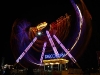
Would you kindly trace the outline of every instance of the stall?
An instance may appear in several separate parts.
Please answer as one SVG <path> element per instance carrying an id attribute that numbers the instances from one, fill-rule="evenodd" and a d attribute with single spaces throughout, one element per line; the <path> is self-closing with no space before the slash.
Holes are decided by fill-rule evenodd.
<path id="1" fill-rule="evenodd" d="M 51 70 L 55 71 L 54 70 L 58 71 L 67 70 L 68 68 L 68 64 L 69 60 L 64 59 L 60 58 L 58 59 L 53 59 L 47 60 L 43 60 L 44 71 L 53 71 Z"/>

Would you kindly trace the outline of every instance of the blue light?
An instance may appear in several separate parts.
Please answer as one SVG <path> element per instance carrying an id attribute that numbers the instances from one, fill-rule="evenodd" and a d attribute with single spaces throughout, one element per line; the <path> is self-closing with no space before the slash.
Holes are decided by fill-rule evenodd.
<path id="1" fill-rule="evenodd" d="M 45 59 L 47 59 L 56 58 L 55 54 L 47 54 L 49 55 L 45 55 Z M 59 56 L 61 58 L 63 58 L 65 55 L 65 53 L 60 53 Z"/>

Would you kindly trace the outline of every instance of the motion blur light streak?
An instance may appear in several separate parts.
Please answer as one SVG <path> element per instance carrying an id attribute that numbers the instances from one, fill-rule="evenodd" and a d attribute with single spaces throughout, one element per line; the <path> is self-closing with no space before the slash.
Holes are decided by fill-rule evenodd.
<path id="1" fill-rule="evenodd" d="M 82 14 L 81 14 L 80 10 L 77 5 L 72 5 L 75 6 L 73 7 L 77 9 L 75 9 L 78 15 L 79 19 L 79 23 L 80 29 L 77 37 L 75 42 L 71 48 L 70 50 L 72 50 L 77 43 L 80 37 L 81 33 L 82 26 L 83 22 Z M 73 4 L 75 4 L 74 2 Z"/>
<path id="2" fill-rule="evenodd" d="M 68 50 L 76 59 L 76 60 L 80 57 L 85 50 L 85 49 L 88 44 L 89 40 L 91 36 L 92 28 L 91 23 L 91 19 L 92 19 L 90 14 L 83 1 L 81 0 L 80 1 L 80 3 L 75 3 L 74 0 L 70 0 L 70 2 L 72 5 L 74 9 L 72 14 L 70 15 L 66 13 L 65 16 L 62 16 L 55 21 L 50 24 L 46 23 L 48 22 L 43 22 L 36 25 L 38 26 L 32 26 L 30 22 L 28 20 L 20 19 L 15 20 L 15 21 L 12 27 L 11 42 L 11 46 L 15 59 L 17 59 L 29 44 L 36 36 L 37 38 L 37 39 L 30 49 L 28 51 L 23 58 L 19 63 L 24 66 L 26 67 L 33 64 L 37 64 L 37 65 L 41 63 L 43 59 L 42 58 L 44 54 L 43 49 L 42 50 L 44 42 L 48 42 L 47 43 L 45 50 L 45 54 L 52 54 L 54 53 L 58 55 L 59 52 L 59 54 L 63 52 L 62 48 L 61 50 L 59 45 L 52 37 L 54 35 L 58 36 L 57 37 L 62 43 L 66 48 L 66 49 L 70 49 Z M 55 52 L 53 51 L 50 43 L 48 39 L 48 36 L 46 36 L 46 31 L 44 31 L 47 26 L 51 26 L 50 27 L 48 30 L 51 36 L 53 42 L 54 41 L 55 46 L 53 47 L 56 48 L 57 48 Z M 42 35 L 38 36 L 37 33 L 39 32 L 43 32 Z M 68 56 L 65 56 L 66 59 L 69 59 Z M 72 15 L 75 13 L 74 18 Z M 42 53 L 43 55 L 41 55 Z M 74 21 L 76 22 L 73 22 Z M 72 28 L 74 29 L 71 29 Z"/>

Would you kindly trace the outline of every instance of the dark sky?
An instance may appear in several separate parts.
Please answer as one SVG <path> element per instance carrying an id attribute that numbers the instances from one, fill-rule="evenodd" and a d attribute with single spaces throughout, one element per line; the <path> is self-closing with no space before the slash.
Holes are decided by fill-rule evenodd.
<path id="1" fill-rule="evenodd" d="M 48 19 L 48 22 L 52 22 L 53 21 L 59 17 L 63 15 L 68 11 L 70 11 L 70 8 L 67 8 L 67 6 L 70 7 L 71 5 L 67 3 L 70 1 L 67 2 L 63 0 L 57 2 L 55 1 L 48 1 L 44 2 L 46 1 L 41 2 L 43 1 L 38 1 L 34 2 L 34 1 L 31 2 L 27 1 L 29 2 L 25 1 L 27 2 L 17 1 L 17 0 L 12 2 L 8 1 L 7 2 L 5 1 L 0 3 L 2 4 L 0 8 L 0 13 L 1 23 L 0 27 L 1 25 L 0 34 L 1 42 L 0 42 L 1 47 L 0 54 L 0 62 L 2 57 L 5 57 L 5 63 L 13 64 L 15 61 L 15 60 L 11 51 L 10 44 L 10 38 L 12 26 L 15 19 L 20 18 L 26 17 L 31 19 L 31 22 L 32 20 L 34 24 L 40 23 L 40 22 L 45 20 Z M 89 43 L 85 51 L 78 61 L 81 66 L 84 65 L 86 67 L 97 67 L 97 60 L 96 51 L 100 51 L 100 28 L 99 24 L 100 26 L 99 17 L 100 17 L 99 8 L 100 4 L 99 3 L 98 4 L 99 0 L 84 0 L 85 3 L 92 16 L 92 25 L 93 29 L 91 38 Z M 44 17 L 44 18 L 42 21 L 41 19 Z M 51 19 L 52 17 L 52 21 Z"/>

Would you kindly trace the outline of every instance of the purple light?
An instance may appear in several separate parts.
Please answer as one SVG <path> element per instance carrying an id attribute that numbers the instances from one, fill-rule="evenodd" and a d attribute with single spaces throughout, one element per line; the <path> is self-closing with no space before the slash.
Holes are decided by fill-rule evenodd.
<path id="1" fill-rule="evenodd" d="M 52 47 L 55 54 L 56 58 L 59 58 L 59 54 L 56 47 L 55 46 L 55 45 L 50 35 L 49 31 L 46 31 L 47 36 Z"/>
<path id="2" fill-rule="evenodd" d="M 18 58 L 16 61 L 18 64 L 20 59 L 21 61 L 22 58 L 30 48 L 37 39 L 37 38 L 36 36 L 33 40 L 27 47 L 24 51 L 23 53 L 22 51 L 22 53 Z"/>
<path id="3" fill-rule="evenodd" d="M 40 60 L 41 64 L 42 64 L 43 57 L 45 52 L 45 47 L 46 49 L 47 42 L 45 42 L 43 46 L 43 48 Z"/>
<path id="4" fill-rule="evenodd" d="M 65 47 L 55 35 L 52 36 L 56 39 L 57 42 L 62 48 L 66 53 L 67 55 L 68 53 L 68 55 L 75 64 L 76 60 L 74 58 Z"/>

